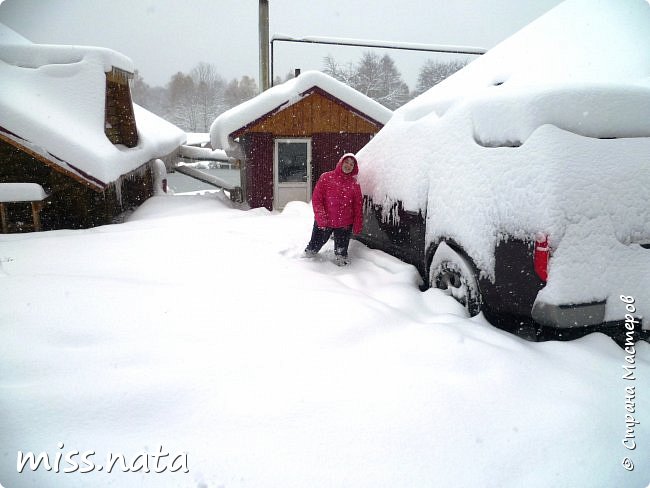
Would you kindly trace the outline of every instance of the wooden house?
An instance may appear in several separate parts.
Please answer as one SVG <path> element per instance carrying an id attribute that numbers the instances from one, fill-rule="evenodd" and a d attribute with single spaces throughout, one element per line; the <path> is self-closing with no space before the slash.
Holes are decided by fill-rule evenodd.
<path id="1" fill-rule="evenodd" d="M 86 47 L 42 45 L 25 43 L 0 44 L 0 184 L 12 184 L 14 188 L 42 188 L 44 197 L 38 201 L 26 200 L 24 194 L 15 201 L 4 201 L 1 232 L 16 232 L 42 229 L 83 228 L 110 223 L 124 210 L 137 206 L 154 193 L 156 170 L 163 164 L 158 159 L 172 159 L 185 139 L 185 132 L 132 103 L 129 84 L 133 71 L 131 60 L 109 49 Z M 31 213 L 32 220 L 24 219 Z"/>
<path id="2" fill-rule="evenodd" d="M 276 86 L 219 116 L 211 126 L 211 146 L 225 149 L 228 155 L 240 160 L 241 182 L 243 197 L 250 207 L 283 208 L 287 202 L 294 200 L 309 201 L 315 184 L 322 173 L 333 169 L 341 155 L 347 152 L 356 153 L 379 131 L 392 115 L 390 110 L 346 85 L 320 72 L 308 71 L 281 85 Z"/>

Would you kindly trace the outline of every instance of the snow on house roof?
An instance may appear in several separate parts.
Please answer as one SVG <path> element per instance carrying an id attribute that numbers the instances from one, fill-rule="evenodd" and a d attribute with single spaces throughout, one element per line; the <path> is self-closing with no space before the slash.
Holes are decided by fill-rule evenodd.
<path id="1" fill-rule="evenodd" d="M 314 87 L 320 88 L 355 109 L 382 124 L 386 123 L 392 117 L 392 112 L 377 102 L 339 81 L 323 73 L 316 71 L 306 71 L 297 77 L 282 84 L 272 87 L 254 98 L 243 103 L 225 112 L 216 118 L 211 127 L 210 131 L 212 148 L 230 148 L 229 136 L 234 132 L 279 107 L 285 104 L 293 104 L 300 100 L 305 92 Z"/>
<path id="2" fill-rule="evenodd" d="M 132 61 L 127 57 L 117 52 L 106 48 L 86 46 L 54 45 L 29 43 L 25 44 L 16 44 L 8 43 L 3 47 L 0 59 L 6 63 L 18 67 L 35 69 L 55 65 L 70 65 L 86 61 L 90 61 L 103 67 L 103 72 L 109 72 L 114 67 L 131 73 L 135 70 Z"/>
<path id="3" fill-rule="evenodd" d="M 152 156 L 148 159 L 165 156 L 186 142 L 187 134 L 181 129 L 157 115 L 134 103 L 134 111 L 139 138 L 138 148 L 142 146 L 142 150 L 152 152 Z"/>
<path id="4" fill-rule="evenodd" d="M 39 154 L 66 170 L 102 187 L 152 159 L 167 155 L 186 140 L 184 132 L 143 109 L 136 106 L 135 113 L 139 139 L 137 146 L 132 148 L 112 144 L 104 133 L 106 74 L 115 67 L 131 73 L 134 69 L 130 59 L 112 50 L 94 47 L 23 44 L 3 44 L 0 49 L 0 78 L 2 82 L 0 93 L 0 126 L 2 135 Z"/>
<path id="5" fill-rule="evenodd" d="M 40 201 L 48 197 L 41 185 L 34 183 L 0 183 L 0 202 L 17 202 Z"/>

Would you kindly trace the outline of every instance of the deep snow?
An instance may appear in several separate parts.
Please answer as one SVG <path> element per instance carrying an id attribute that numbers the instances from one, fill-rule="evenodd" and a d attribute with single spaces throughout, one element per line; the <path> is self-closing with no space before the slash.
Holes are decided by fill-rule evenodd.
<path id="1" fill-rule="evenodd" d="M 220 193 L 201 196 L 177 195 L 151 198 L 123 224 L 84 230 L 0 236 L 0 484 L 6 487 L 331 487 L 645 487 L 650 477 L 650 345 L 639 343 L 634 354 L 635 380 L 623 380 L 626 353 L 600 333 L 572 342 L 530 343 L 489 326 L 481 317 L 467 319 L 461 306 L 435 289 L 420 293 L 416 270 L 383 253 L 351 242 L 352 265 L 344 269 L 333 266 L 331 242 L 320 257 L 312 261 L 299 257 L 311 231 L 312 211 L 306 203 L 290 203 L 283 212 L 233 210 Z M 138 452 L 156 452 L 160 444 L 169 453 L 187 452 L 189 473 L 93 473 L 16 472 L 17 451 L 60 453 L 94 450 L 96 465 L 111 451 L 133 459 Z M 626 430 L 626 388 L 634 387 L 635 450 L 622 446 Z M 628 473 L 620 463 L 628 455 L 636 466 Z"/>

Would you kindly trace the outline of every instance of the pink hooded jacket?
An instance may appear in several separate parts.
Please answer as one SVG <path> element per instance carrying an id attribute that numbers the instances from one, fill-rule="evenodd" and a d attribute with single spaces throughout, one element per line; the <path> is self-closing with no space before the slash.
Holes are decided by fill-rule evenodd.
<path id="1" fill-rule="evenodd" d="M 316 222 L 319 227 L 340 228 L 352 225 L 354 234 L 361 232 L 363 224 L 362 205 L 362 195 L 360 187 L 355 177 L 358 173 L 358 167 L 356 157 L 350 153 L 346 153 L 340 159 L 335 169 L 321 175 L 312 194 L 312 204 Z M 355 162 L 354 168 L 350 174 L 345 174 L 342 169 L 343 160 L 351 156 Z"/>

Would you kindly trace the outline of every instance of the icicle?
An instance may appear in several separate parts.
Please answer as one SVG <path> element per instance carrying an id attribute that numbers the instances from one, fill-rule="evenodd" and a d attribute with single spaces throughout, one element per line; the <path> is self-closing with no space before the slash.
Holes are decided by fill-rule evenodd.
<path id="1" fill-rule="evenodd" d="M 123 208 L 122 197 L 122 178 L 120 177 L 115 183 L 115 190 L 116 194 L 117 202 L 120 208 Z"/>
<path id="2" fill-rule="evenodd" d="M 387 223 L 393 226 L 398 226 L 400 221 L 398 207 L 398 203 L 389 197 L 385 195 L 382 205 L 382 222 Z"/>

